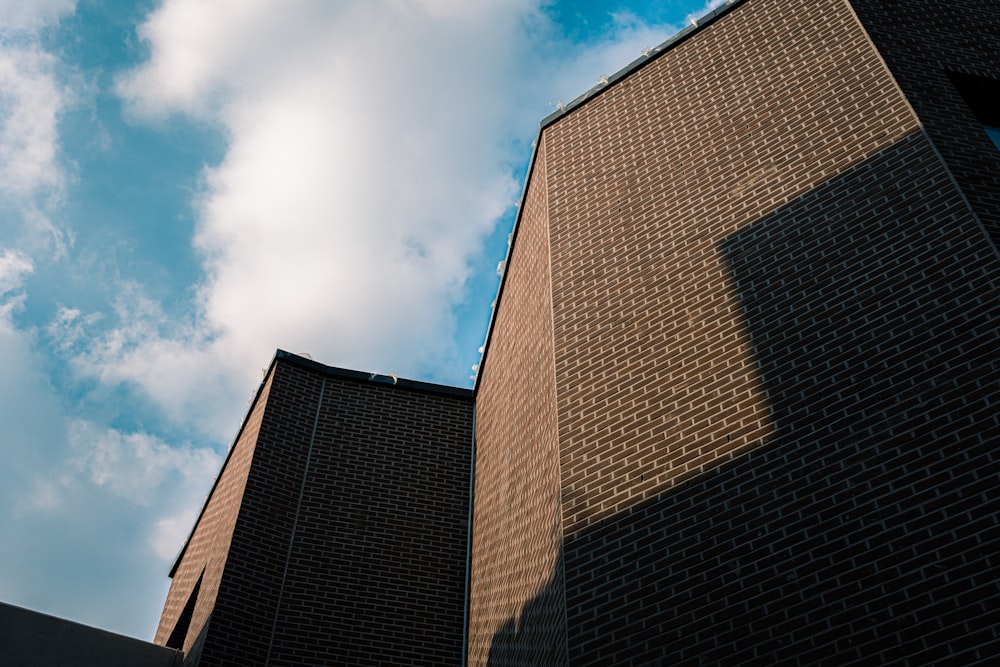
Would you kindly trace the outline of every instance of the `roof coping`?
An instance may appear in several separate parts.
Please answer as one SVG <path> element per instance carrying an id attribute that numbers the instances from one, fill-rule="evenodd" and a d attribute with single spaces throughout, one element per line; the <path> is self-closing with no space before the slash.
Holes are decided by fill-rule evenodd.
<path id="1" fill-rule="evenodd" d="M 275 361 L 282 361 L 330 376 L 348 380 L 392 385 L 398 388 L 463 398 L 473 398 L 473 392 L 472 388 L 463 388 L 401 378 L 394 374 L 385 374 L 365 372 L 340 368 L 326 365 L 316 361 L 307 356 L 292 353 L 279 349 L 275 352 Z"/>
<path id="2" fill-rule="evenodd" d="M 726 0 L 723 4 L 701 16 L 657 46 L 643 52 L 641 56 L 610 76 L 603 77 L 599 83 L 568 103 L 564 104 L 556 111 L 543 118 L 541 122 L 541 128 L 543 129 L 648 64 L 695 33 L 707 26 L 745 0 Z"/>

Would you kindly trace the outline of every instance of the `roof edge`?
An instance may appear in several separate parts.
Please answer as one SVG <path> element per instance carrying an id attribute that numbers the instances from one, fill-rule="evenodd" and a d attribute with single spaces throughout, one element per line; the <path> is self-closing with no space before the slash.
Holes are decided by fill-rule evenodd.
<path id="1" fill-rule="evenodd" d="M 723 4 L 701 16 L 657 46 L 647 50 L 641 56 L 569 102 L 561 108 L 542 119 L 540 126 L 544 129 L 594 98 L 629 76 L 657 59 L 670 50 L 705 28 L 746 0 L 724 0 Z"/>
<path id="2" fill-rule="evenodd" d="M 509 263 L 521 224 L 525 201 L 534 171 L 543 131 L 548 127 L 642 68 L 649 64 L 735 8 L 747 0 L 726 0 L 723 4 L 708 12 L 683 29 L 609 77 L 603 82 L 585 92 L 557 111 L 545 117 L 541 120 L 538 132 L 532 144 L 532 151 L 525 180 L 517 207 L 517 213 L 511 233 L 507 253 L 503 261 L 504 270 L 492 308 L 482 353 L 480 357 L 472 391 L 474 396 L 478 395 L 481 380 L 487 359 L 497 314 L 503 294 L 507 279 Z"/>
<path id="3" fill-rule="evenodd" d="M 249 403 L 239 428 L 228 448 L 226 456 L 217 474 L 186 539 L 173 561 L 167 577 L 173 578 L 214 493 L 253 411 L 278 361 L 321 373 L 325 375 L 353 381 L 386 384 L 403 389 L 458 398 L 474 399 L 474 390 L 400 378 L 390 375 L 363 372 L 329 366 L 300 355 L 277 349 L 274 354 L 268 367 L 262 378 L 254 396 Z"/>
<path id="4" fill-rule="evenodd" d="M 325 365 L 308 357 L 278 349 L 275 355 L 275 361 L 285 362 L 329 376 L 347 380 L 380 384 L 387 384 L 399 388 L 422 392 L 462 398 L 473 398 L 473 390 L 469 388 L 464 388 L 402 378 L 394 375 L 358 371 Z"/>

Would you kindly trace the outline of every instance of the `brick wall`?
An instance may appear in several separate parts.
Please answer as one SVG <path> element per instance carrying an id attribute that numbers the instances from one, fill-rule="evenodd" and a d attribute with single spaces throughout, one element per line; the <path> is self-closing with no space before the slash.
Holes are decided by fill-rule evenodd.
<path id="1" fill-rule="evenodd" d="M 1000 356 L 997 155 L 948 78 L 949 71 L 995 77 L 1000 4 L 972 0 L 960 15 L 940 0 L 743 0 L 589 101 L 545 122 L 477 387 L 475 489 L 467 633 L 469 664 L 658 664 L 986 662 L 1000 654 Z M 467 535 L 471 397 L 464 392 L 383 382 L 279 356 L 177 567 L 157 641 L 169 638 L 200 576 L 186 648 L 206 624 L 203 664 L 453 664 L 460 660 Z"/>
<path id="2" fill-rule="evenodd" d="M 926 130 L 996 245 L 1000 245 L 1000 153 L 990 141 L 949 78 L 951 73 L 968 74 L 989 78 L 1000 84 L 1000 13 L 996 0 L 970 0 L 957 3 L 944 0 L 851 0 L 852 4 Z"/>
<path id="3" fill-rule="evenodd" d="M 638 72 L 546 129 L 560 437 L 563 451 L 564 519 L 567 537 L 763 441 L 775 428 L 727 264 L 718 246 L 723 239 L 916 130 L 917 125 L 848 8 L 840 2 L 764 2 L 741 5 Z"/>
<path id="4" fill-rule="evenodd" d="M 156 644 L 167 645 L 168 638 L 180 634 L 179 645 L 172 646 L 189 652 L 211 616 L 216 600 L 249 469 L 253 460 L 257 437 L 268 400 L 273 376 L 269 376 L 263 384 L 226 460 L 192 532 L 171 573 L 171 584 L 154 640 Z M 193 607 L 187 631 L 175 632 L 182 613 L 193 602 Z M 192 595 L 197 584 L 197 596 Z"/>
<path id="5" fill-rule="evenodd" d="M 559 467 L 556 426 L 545 180 L 545 145 L 540 145 L 524 202 L 525 211 L 518 228 L 502 294 L 493 325 L 489 354 L 480 370 L 476 415 L 476 479 L 470 598 L 469 665 L 565 664 L 566 654 L 559 501 Z"/>
<path id="6" fill-rule="evenodd" d="M 477 398 L 478 416 L 514 401 L 512 389 L 500 397 L 486 390 L 492 375 L 519 361 L 513 351 L 500 362 L 498 346 L 526 346 L 547 331 L 502 325 L 504 315 L 525 317 L 510 288 L 519 282 L 547 287 L 525 257 L 543 255 L 544 229 L 528 237 L 528 224 L 548 225 L 561 492 L 568 657 L 572 665 L 772 662 L 931 661 L 946 656 L 969 662 L 998 653 L 1000 522 L 1000 423 L 998 257 L 987 233 L 990 197 L 996 197 L 995 168 L 976 182 L 981 195 L 967 188 L 973 172 L 952 178 L 964 145 L 948 148 L 922 120 L 933 113 L 933 95 L 911 107 L 846 0 L 746 0 L 617 84 L 545 126 Z M 925 3 L 858 2 L 864 20 L 876 15 L 905 27 L 898 48 L 931 50 Z M 961 35 L 941 32 L 967 52 L 995 42 L 996 3 L 976 2 Z M 505 430 L 512 453 L 532 441 Z M 974 159 L 992 161 L 984 134 Z M 487 464 L 479 462 L 477 489 L 486 487 Z M 518 592 L 531 573 L 505 585 Z M 906 40 L 921 22 L 923 41 Z"/>
<path id="7" fill-rule="evenodd" d="M 336 370 L 280 352 L 272 368 L 262 415 L 242 498 L 231 499 L 239 511 L 201 654 L 201 665 L 248 664 L 289 665 L 314 664 L 454 664 L 461 661 L 467 551 L 472 440 L 472 399 L 470 391 L 382 378 L 370 381 L 366 375 Z M 179 572 L 187 566 L 185 553 Z"/>

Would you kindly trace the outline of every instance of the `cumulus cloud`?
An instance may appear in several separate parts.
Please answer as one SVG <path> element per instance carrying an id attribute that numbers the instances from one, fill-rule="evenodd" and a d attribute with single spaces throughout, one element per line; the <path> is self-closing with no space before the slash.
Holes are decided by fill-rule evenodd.
<path id="1" fill-rule="evenodd" d="M 20 252 L 8 249 L 0 251 L 0 390 L 0 450 L 5 460 L 0 472 L 0 535 L 0 600 L 145 637 L 151 636 L 159 604 L 165 592 L 167 568 L 191 526 L 201 501 L 222 461 L 215 449 L 182 443 L 173 446 L 157 436 L 137 430 L 125 432 L 71 415 L 72 409 L 49 380 L 50 361 L 39 349 L 35 331 L 17 329 L 10 316 L 25 301 L 24 283 L 35 267 L 29 258 Z M 89 317 L 76 310 L 63 308 L 57 320 L 65 338 L 75 342 Z"/>
<path id="2" fill-rule="evenodd" d="M 70 427 L 69 444 L 75 455 L 69 460 L 72 467 L 84 473 L 89 482 L 135 505 L 151 507 L 157 493 L 175 474 L 185 481 L 192 480 L 199 484 L 214 475 L 220 464 L 220 457 L 211 448 L 173 447 L 156 437 L 142 432 L 123 433 L 114 429 L 100 427 L 84 420 L 74 420 Z"/>
<path id="3" fill-rule="evenodd" d="M 483 241 L 514 204 L 533 129 L 555 100 L 585 91 L 603 74 L 626 64 L 673 31 L 619 18 L 601 44 L 578 50 L 563 41 L 535 1 L 471 3 L 436 0 L 406 3 L 258 2 L 167 0 L 138 28 L 150 58 L 118 79 L 118 91 L 137 121 L 156 123 L 176 113 L 217 124 L 229 140 L 222 162 L 206 169 L 196 206 L 199 226 L 192 242 L 201 255 L 204 272 L 188 328 L 166 336 L 138 304 L 133 310 L 146 323 L 138 330 L 125 322 L 77 364 L 111 381 L 131 382 L 179 416 L 212 403 L 192 388 L 252 386 L 257 370 L 277 347 L 308 352 L 327 363 L 455 383 L 466 381 L 466 351 L 455 350 L 455 306 L 467 298 L 470 275 L 491 271 L 499 257 L 483 257 Z"/>
<path id="4" fill-rule="evenodd" d="M 123 432 L 78 419 L 69 424 L 69 446 L 72 453 L 66 463 L 66 470 L 57 475 L 59 489 L 53 489 L 52 479 L 42 479 L 37 487 L 39 495 L 30 496 L 38 506 L 50 510 L 60 502 L 53 497 L 73 489 L 75 485 L 89 484 L 97 491 L 111 495 L 134 507 L 145 519 L 145 543 L 162 562 L 176 555 L 191 529 L 205 492 L 221 464 L 221 456 L 211 448 L 186 445 L 173 446 L 153 435 L 141 432 Z"/>
<path id="5" fill-rule="evenodd" d="M 217 414 L 253 385 L 257 370 L 277 347 L 305 351 L 336 365 L 456 381 L 465 374 L 454 348 L 455 321 L 450 309 L 466 296 L 466 283 L 484 238 L 516 198 L 511 138 L 536 122 L 506 85 L 522 76 L 522 54 L 529 52 L 524 22 L 541 20 L 528 3 L 460 3 L 433 1 L 385 5 L 362 2 L 241 3 L 168 0 L 138 30 L 150 48 L 149 60 L 120 78 L 118 89 L 136 118 L 154 123 L 177 112 L 219 124 L 230 141 L 223 161 L 204 172 L 204 189 L 195 204 L 200 222 L 193 243 L 202 256 L 204 272 L 191 321 L 169 333 L 142 299 L 118 308 L 120 325 L 75 362 L 81 372 L 135 385 L 177 417 L 198 418 L 200 409 Z M 216 397 L 198 395 L 197 387 L 214 387 Z"/>
<path id="6" fill-rule="evenodd" d="M 221 455 L 211 448 L 169 444 L 153 435 L 139 431 L 124 432 L 84 419 L 66 417 L 52 388 L 43 379 L 22 335 L 0 332 L 0 358 L 21 374 L 18 395 L 0 384 L 0 417 L 15 428 L 4 428 L 4 453 L 9 459 L 0 475 L 0 498 L 8 511 L 0 515 L 0 528 L 9 539 L 0 542 L 0 599 L 141 637 L 151 637 L 167 582 L 166 571 L 191 527 L 205 493 L 221 464 Z"/>

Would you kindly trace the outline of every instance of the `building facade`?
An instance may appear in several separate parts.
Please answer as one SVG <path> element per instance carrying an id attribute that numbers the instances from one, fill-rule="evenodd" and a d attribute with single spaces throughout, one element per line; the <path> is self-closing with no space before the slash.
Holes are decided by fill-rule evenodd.
<path id="1" fill-rule="evenodd" d="M 187 665 L 458 664 L 462 657 L 472 449 L 472 391 L 329 368 L 305 358 L 278 351 L 191 534 L 171 573 L 172 581 L 154 643 L 184 650 Z"/>
<path id="2" fill-rule="evenodd" d="M 207 664 L 615 665 L 987 661 L 1000 655 L 1000 151 L 989 134 L 1000 118 L 1000 2 L 980 0 L 739 0 L 728 3 L 543 122 L 474 393 L 357 375 L 279 353 L 176 567 L 157 640 Z"/>
<path id="3" fill-rule="evenodd" d="M 1000 67 L 1000 4 L 856 0 L 750 0 L 725 9 L 627 74 L 544 124 L 478 390 L 476 495 L 471 596 L 470 662 L 477 664 L 667 664 L 689 660 L 721 663 L 910 658 L 926 662 L 947 655 L 970 660 L 998 651 L 998 410 L 998 210 L 1000 156 L 962 90 L 995 87 Z M 519 335 L 537 339 L 536 358 L 524 359 Z M 519 501 L 531 488 L 535 503 Z"/>

